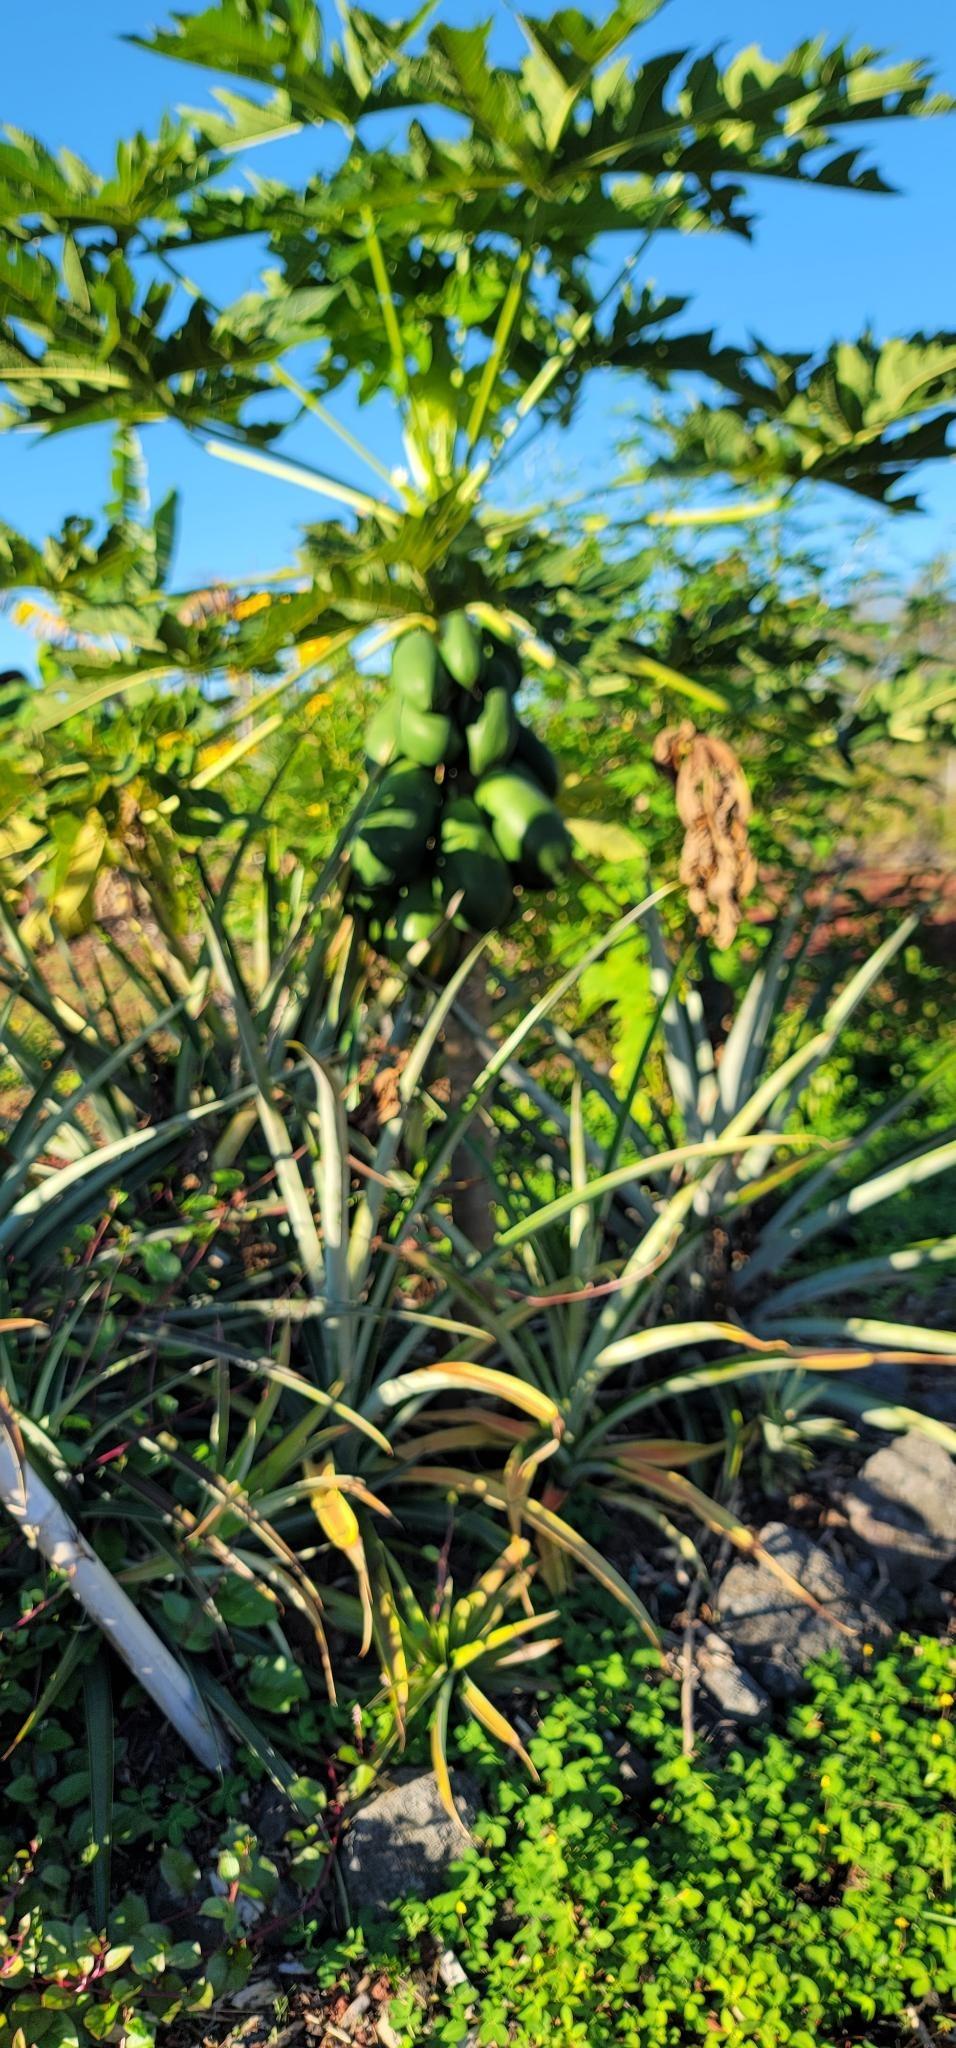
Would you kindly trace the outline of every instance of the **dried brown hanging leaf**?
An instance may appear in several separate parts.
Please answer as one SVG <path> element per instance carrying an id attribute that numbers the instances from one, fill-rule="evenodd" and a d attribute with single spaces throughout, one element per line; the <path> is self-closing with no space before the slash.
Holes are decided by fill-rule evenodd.
<path id="1" fill-rule="evenodd" d="M 362 1093 L 362 1099 L 352 1120 L 356 1128 L 373 1140 L 377 1139 L 384 1125 L 401 1113 L 402 1103 L 399 1086 L 401 1076 L 410 1056 L 408 1050 L 394 1051 L 386 1041 L 380 1040 L 373 1043 L 358 1072 L 358 1080 Z"/>
<path id="2" fill-rule="evenodd" d="M 652 753 L 656 765 L 674 781 L 677 812 L 685 831 L 679 874 L 702 936 L 713 937 L 721 950 L 731 945 L 742 917 L 742 904 L 756 881 L 756 865 L 747 836 L 752 803 L 748 785 L 732 748 L 721 738 L 698 732 L 690 720 L 659 734 Z"/>

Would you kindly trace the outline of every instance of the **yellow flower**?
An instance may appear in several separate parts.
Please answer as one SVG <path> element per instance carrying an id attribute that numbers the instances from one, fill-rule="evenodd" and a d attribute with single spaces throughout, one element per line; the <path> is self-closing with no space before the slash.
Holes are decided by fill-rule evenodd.
<path id="1" fill-rule="evenodd" d="M 258 592 L 236 602 L 231 613 L 238 622 L 254 616 L 271 605 L 272 600 L 270 595 L 265 592 Z"/>
<path id="2" fill-rule="evenodd" d="M 931 1746 L 941 1746 L 943 1740 L 942 1735 L 938 1732 L 934 1732 L 930 1737 Z"/>
<path id="3" fill-rule="evenodd" d="M 312 695 L 305 704 L 306 715 L 313 716 L 327 709 L 332 701 L 331 693 L 327 691 L 319 691 Z"/>
<path id="4" fill-rule="evenodd" d="M 324 656 L 333 644 L 333 636 L 325 635 L 315 637 L 298 643 L 294 650 L 298 658 L 300 669 L 307 667 Z"/>
<path id="5" fill-rule="evenodd" d="M 862 1654 L 865 1656 L 872 1656 L 874 1653 L 874 1647 L 870 1642 L 865 1642 L 862 1646 Z"/>
<path id="6" fill-rule="evenodd" d="M 942 1693 L 939 1697 L 938 1704 L 941 1709 L 946 1710 L 950 1708 L 954 1705 L 954 1695 L 948 1691 Z"/>
<path id="7" fill-rule="evenodd" d="M 828 1773 L 824 1773 L 820 1779 L 821 1787 L 825 1790 L 829 1788 L 831 1781 L 830 1777 Z"/>
<path id="8" fill-rule="evenodd" d="M 200 749 L 197 759 L 200 770 L 212 765 L 229 751 L 233 741 L 226 736 L 217 740 L 209 742 Z"/>
<path id="9" fill-rule="evenodd" d="M 455 1908 L 456 1915 L 462 1920 L 466 1917 L 467 1909 L 466 1902 L 460 1898 L 456 1901 Z"/>
<path id="10" fill-rule="evenodd" d="M 815 1825 L 818 1833 L 822 1836 L 828 1834 L 830 1830 L 827 1824 L 818 1821 Z"/>
<path id="11" fill-rule="evenodd" d="M 895 1920 L 895 1925 L 902 1930 L 905 1930 L 909 1925 L 908 1919 L 902 1915 L 898 1915 Z"/>
<path id="12" fill-rule="evenodd" d="M 871 1730 L 869 1740 L 875 1745 L 880 1745 L 883 1739 L 881 1734 L 875 1730 Z"/>

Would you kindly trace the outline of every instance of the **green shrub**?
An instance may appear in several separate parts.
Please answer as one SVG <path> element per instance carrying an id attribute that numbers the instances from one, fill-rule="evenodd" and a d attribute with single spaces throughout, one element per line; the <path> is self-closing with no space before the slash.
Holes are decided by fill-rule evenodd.
<path id="1" fill-rule="evenodd" d="M 919 2015 L 934 2040 L 947 2038 L 956 1979 L 956 1904 L 952 1888 L 956 1830 L 949 1805 L 956 1790 L 956 1744 L 951 1716 L 956 1665 L 946 1645 L 906 1638 L 865 1676 L 851 1677 L 834 1661 L 812 1671 L 810 1698 L 755 1744 L 689 1760 L 683 1757 L 674 1686 L 654 1681 L 643 1652 L 629 1658 L 606 1635 L 598 1655 L 571 1668 L 529 1746 L 542 1780 L 535 1793 L 497 1771 L 477 1846 L 454 1871 L 452 1889 L 428 1905 L 404 1905 L 396 1953 L 387 1961 L 394 1980 L 421 1944 L 452 1945 L 470 1981 L 428 2009 L 406 2005 L 407 2038 L 458 2045 L 473 2025 L 477 2043 L 518 2048 L 715 2043 L 742 2048 L 878 2048 Z M 631 1745 L 631 1776 L 620 1769 L 621 1742 Z"/>
<path id="2" fill-rule="evenodd" d="M 193 1767 L 144 1768 L 154 1742 L 141 1715 L 119 1739 L 112 1816 L 112 1898 L 106 1929 L 97 1928 L 88 1759 L 60 1703 L 27 1733 L 11 1760 L 0 1838 L 0 2048 L 81 2048 L 106 2040 L 147 2048 L 176 2020 L 178 2041 L 202 2038 L 211 2006 L 244 1983 L 268 1940 L 312 1963 L 318 1985 L 341 1985 L 353 1965 L 385 1972 L 392 1992 L 388 2016 L 402 2043 L 460 2044 L 473 2026 L 480 2048 L 598 2047 L 689 2048 L 697 2041 L 746 2048 L 887 2048 L 910 2011 L 943 2043 L 956 1980 L 954 1654 L 944 1643 L 905 1638 L 864 1676 L 850 1678 L 835 1661 L 812 1672 L 809 1695 L 781 1725 L 720 1757 L 713 1746 L 683 1758 L 675 1686 L 660 1680 L 653 1655 L 622 1642 L 618 1624 L 593 1639 L 574 1623 L 566 1630 L 571 1661 L 528 1742 L 541 1782 L 532 1789 L 476 1724 L 460 1737 L 459 1759 L 482 1778 L 486 1808 L 475 1845 L 453 1871 L 448 1891 L 427 1904 L 405 1901 L 387 1930 L 371 1925 L 330 1943 L 328 1914 L 336 1899 L 322 1826 L 323 1791 L 312 1778 L 294 1783 L 300 1818 L 273 1850 L 258 1840 L 271 1796 L 248 1753 L 218 1786 Z M 4 1678 L 3 1703 L 17 1716 L 29 1659 L 20 1636 Z M 469 1983 L 447 1994 L 436 1988 L 435 1953 L 449 1945 L 462 1961 Z"/>
<path id="3" fill-rule="evenodd" d="M 217 2000 L 242 1988 L 271 1929 L 294 1922 L 299 1902 L 328 1876 L 322 1786 L 302 1776 L 289 1786 L 296 1808 L 286 1835 L 267 1854 L 259 1838 L 259 1823 L 274 1801 L 262 1767 L 245 1751 L 219 1781 L 182 1758 L 177 1744 L 157 1749 L 156 1731 L 129 1685 L 116 1700 L 115 1771 L 104 1785 L 105 1810 L 98 1811 L 97 1780 L 103 1785 L 109 1739 L 84 1740 L 83 1668 L 46 1677 L 64 1631 L 55 1592 L 41 1582 L 26 1593 L 23 1625 L 6 1628 L 0 1604 L 0 1755 L 6 1752 L 0 1820 L 0 2048 L 88 2048 L 94 2041 L 150 2048 L 173 2020 L 204 2034 L 203 2016 Z M 79 1666 L 68 1647 L 61 1664 Z"/>

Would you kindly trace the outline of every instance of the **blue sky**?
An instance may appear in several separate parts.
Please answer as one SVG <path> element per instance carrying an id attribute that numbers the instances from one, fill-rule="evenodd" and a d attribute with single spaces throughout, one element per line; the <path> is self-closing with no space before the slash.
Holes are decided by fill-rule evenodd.
<path id="1" fill-rule="evenodd" d="M 693 325 L 715 325 L 722 341 L 744 341 L 752 332 L 776 346 L 815 348 L 871 325 L 878 335 L 956 326 L 952 194 L 956 186 L 956 122 L 936 119 L 857 131 L 902 196 L 891 198 L 755 185 L 751 197 L 762 222 L 750 247 L 728 237 L 664 238 L 650 250 L 647 276 L 660 289 L 690 293 Z M 214 75 L 153 57 L 119 39 L 168 17 L 144 0 L 33 0 L 29 6 L 5 7 L 0 120 L 32 131 L 51 147 L 67 145 L 105 169 L 119 134 L 154 129 L 165 106 L 208 103 Z M 758 41 L 774 56 L 817 32 L 932 60 L 944 86 L 956 91 L 956 7 L 941 0 L 855 0 L 673 0 L 641 34 L 642 54 L 683 47 L 735 49 Z M 154 493 L 178 483 L 184 498 L 175 578 L 180 585 L 271 569 L 289 557 L 300 523 L 323 514 L 323 501 L 212 461 L 174 429 L 154 428 L 145 437 Z M 70 512 L 94 512 L 103 500 L 109 445 L 104 431 L 89 429 L 44 443 L 0 438 L 0 516 L 38 538 Z M 560 447 L 538 442 L 534 466 L 514 466 L 512 489 L 519 496 L 589 479 L 596 449 L 626 423 L 627 381 L 600 380 L 575 428 Z M 916 564 L 952 546 L 956 532 L 956 463 L 927 470 L 920 481 L 927 517 L 882 521 L 865 554 L 888 565 Z M 814 536 L 839 567 L 864 559 L 860 533 L 871 526 L 832 492 L 821 496 Z M 257 171 L 305 178 L 317 155 L 314 136 L 255 153 Z M 201 279 L 221 300 L 255 282 L 231 252 L 215 252 Z M 463 25 L 492 15 L 503 50 L 516 34 L 507 9 L 466 0 L 444 0 L 443 16 Z M 338 414 L 393 461 L 390 420 L 383 414 L 361 418 L 344 395 L 336 400 Z M 295 436 L 295 453 L 331 467 L 333 451 L 319 426 L 313 423 Z M 31 659 L 23 634 L 0 616 L 0 661 Z"/>

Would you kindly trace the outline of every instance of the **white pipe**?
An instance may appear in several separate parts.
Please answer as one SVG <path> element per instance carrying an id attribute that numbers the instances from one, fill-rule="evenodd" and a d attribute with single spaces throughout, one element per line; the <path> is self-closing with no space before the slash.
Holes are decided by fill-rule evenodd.
<path id="1" fill-rule="evenodd" d="M 14 1433 L 15 1419 L 0 1407 L 0 1499 L 28 1542 L 69 1580 L 70 1590 L 101 1630 L 201 1764 L 209 1770 L 219 1770 L 228 1759 L 193 1682 L 89 1545 L 20 1449 Z"/>

